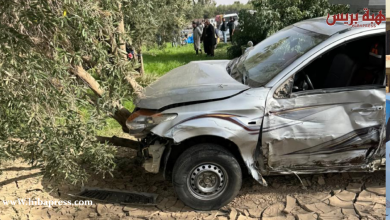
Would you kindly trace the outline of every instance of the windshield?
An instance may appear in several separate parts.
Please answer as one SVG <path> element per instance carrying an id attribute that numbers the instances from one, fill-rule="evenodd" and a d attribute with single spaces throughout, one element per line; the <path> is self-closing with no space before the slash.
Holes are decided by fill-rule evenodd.
<path id="1" fill-rule="evenodd" d="M 252 87 L 258 87 L 263 86 L 289 65 L 312 48 L 319 44 L 328 38 L 328 36 L 309 31 L 292 26 L 285 28 L 268 38 L 259 43 L 252 49 L 237 59 L 233 61 L 232 65 L 230 68 L 231 72 L 230 73 L 232 77 L 239 81 Z"/>

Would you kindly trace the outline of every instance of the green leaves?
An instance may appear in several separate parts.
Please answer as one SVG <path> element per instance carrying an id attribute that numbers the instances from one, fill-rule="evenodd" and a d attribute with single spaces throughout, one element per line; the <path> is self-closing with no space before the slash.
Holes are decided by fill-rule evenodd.
<path id="1" fill-rule="evenodd" d="M 45 175 L 55 181 L 74 183 L 83 183 L 90 172 L 101 173 L 111 172 L 115 168 L 114 159 L 115 149 L 95 142 L 96 131 L 101 128 L 112 107 L 112 100 L 120 100 L 131 95 L 129 88 L 124 82 L 124 76 L 133 71 L 136 64 L 110 54 L 113 46 L 107 39 L 118 37 L 115 24 L 122 14 L 117 8 L 121 0 L 109 0 L 73 1 L 57 0 L 51 1 L 37 0 L 32 2 L 22 1 L 0 1 L 0 30 L 0 161 L 20 157 L 44 167 Z M 74 65 L 81 65 L 98 79 L 100 86 L 107 91 L 101 99 L 89 92 L 88 86 L 81 80 L 70 73 L 69 68 Z M 82 110 L 88 108 L 88 116 L 82 114 Z M 67 12 L 63 17 L 65 8 Z"/>
<path id="2" fill-rule="evenodd" d="M 178 30 L 185 21 L 184 16 L 190 1 L 174 0 L 60 0 L 35 0 L 33 1 L 0 1 L 0 161 L 19 157 L 43 167 L 45 176 L 57 182 L 82 183 L 87 179 L 89 173 L 111 173 L 115 167 L 114 159 L 115 149 L 106 145 L 95 142 L 95 135 L 105 124 L 107 117 L 115 109 L 117 100 L 131 100 L 131 89 L 125 80 L 126 76 L 136 74 L 135 69 L 140 67 L 136 60 L 129 61 L 120 53 L 125 53 L 119 47 L 122 42 L 133 42 L 133 46 L 140 48 L 147 41 L 154 42 L 156 32 L 169 39 L 173 30 Z M 100 88 L 105 91 L 101 96 L 96 96 L 84 81 L 73 73 L 75 65 L 88 72 L 98 83 Z M 124 16 L 126 29 L 125 34 L 118 30 L 118 25 Z M 140 78 L 141 84 L 146 84 L 152 79 Z"/>
<path id="3" fill-rule="evenodd" d="M 163 41 L 171 41 L 173 36 L 179 32 L 187 22 L 187 20 L 185 16 L 191 8 L 191 1 L 187 0 L 125 0 L 122 6 L 125 24 L 130 35 L 132 44 L 139 50 L 144 45 L 150 45 L 156 43 L 156 35 L 160 35 Z"/>

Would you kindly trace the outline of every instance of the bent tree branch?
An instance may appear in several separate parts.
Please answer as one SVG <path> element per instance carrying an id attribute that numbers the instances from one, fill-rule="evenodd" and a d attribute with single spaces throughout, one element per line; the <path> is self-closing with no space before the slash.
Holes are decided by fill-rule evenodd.
<path id="1" fill-rule="evenodd" d="M 72 68 L 71 71 L 74 75 L 76 75 L 89 85 L 88 86 L 92 89 L 94 93 L 100 97 L 102 97 L 102 95 L 104 92 L 104 90 L 100 88 L 100 87 L 99 83 L 95 80 L 95 78 L 90 75 L 83 67 L 79 66 L 76 66 Z"/>
<path id="2" fill-rule="evenodd" d="M 111 144 L 115 146 L 131 148 L 131 149 L 138 150 L 139 144 L 138 142 L 130 139 L 122 138 L 114 136 L 113 137 L 109 137 L 97 136 L 97 141 L 101 143 L 107 143 Z"/>

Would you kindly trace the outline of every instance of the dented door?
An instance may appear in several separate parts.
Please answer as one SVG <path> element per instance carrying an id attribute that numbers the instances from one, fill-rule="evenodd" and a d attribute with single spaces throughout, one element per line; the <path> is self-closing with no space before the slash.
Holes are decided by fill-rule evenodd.
<path id="1" fill-rule="evenodd" d="M 269 170 L 279 172 L 288 172 L 295 171 L 308 172 L 323 169 L 328 172 L 330 168 L 341 168 L 356 169 L 367 163 L 368 158 L 378 149 L 381 139 L 381 131 L 385 118 L 385 90 L 383 86 L 363 86 L 354 87 L 303 91 L 292 95 L 288 98 L 278 98 L 273 93 L 268 96 L 262 134 L 262 152 Z"/>

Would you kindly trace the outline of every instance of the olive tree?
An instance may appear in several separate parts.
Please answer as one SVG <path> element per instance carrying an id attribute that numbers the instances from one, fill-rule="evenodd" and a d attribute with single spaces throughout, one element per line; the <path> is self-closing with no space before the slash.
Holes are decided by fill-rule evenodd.
<path id="1" fill-rule="evenodd" d="M 126 26 L 131 38 L 131 44 L 140 49 L 142 45 L 154 43 L 156 42 L 156 35 L 161 35 L 163 41 L 170 41 L 174 35 L 176 35 L 188 22 L 185 16 L 188 11 L 191 10 L 192 0 L 125 0 L 123 6 L 123 11 Z M 133 9 L 137 7 L 137 11 Z"/>
<path id="2" fill-rule="evenodd" d="M 125 25 L 129 15 L 136 16 L 137 7 L 132 7 L 131 0 L 91 0 L 87 1 L 77 0 L 10 0 L 0 2 L 0 152 L 0 162 L 16 158 L 23 158 L 31 163 L 42 167 L 46 177 L 56 180 L 66 181 L 74 184 L 86 181 L 89 172 L 102 173 L 110 173 L 115 167 L 114 157 L 115 148 L 96 137 L 96 131 L 102 127 L 107 116 L 116 119 L 126 133 L 125 120 L 131 113 L 120 105 L 124 98 L 131 99 L 132 94 L 138 94 L 143 89 L 137 82 L 140 75 L 136 70 L 139 66 L 137 60 L 127 61 L 124 43 L 131 42 L 131 33 L 139 31 L 144 26 Z M 144 13 L 156 16 L 152 11 L 157 9 L 157 0 L 149 0 L 151 6 Z M 185 8 L 185 2 L 177 7 Z M 142 42 L 136 46 L 141 47 Z"/>

